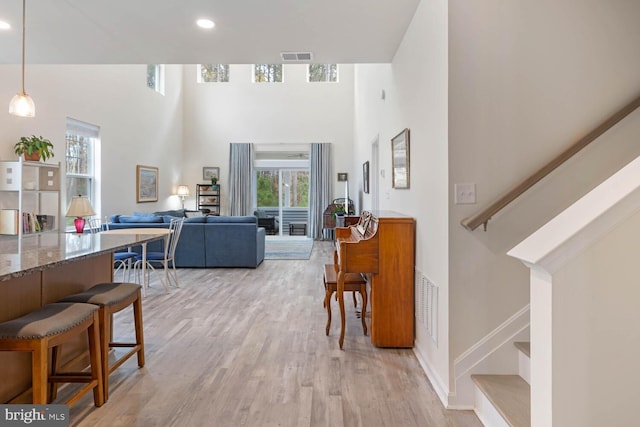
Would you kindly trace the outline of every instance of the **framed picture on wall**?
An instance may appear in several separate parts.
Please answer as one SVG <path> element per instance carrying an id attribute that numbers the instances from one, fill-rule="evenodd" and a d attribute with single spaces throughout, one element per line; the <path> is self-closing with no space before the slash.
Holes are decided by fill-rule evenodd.
<path id="1" fill-rule="evenodd" d="M 136 167 L 136 203 L 151 202 L 156 202 L 158 199 L 158 175 L 159 171 L 157 167 L 138 165 Z"/>
<path id="2" fill-rule="evenodd" d="M 410 186 L 410 170 L 409 129 L 407 127 L 391 140 L 392 156 L 392 187 L 396 189 L 408 189 Z"/>
<path id="3" fill-rule="evenodd" d="M 209 182 L 215 177 L 218 181 L 220 177 L 219 167 L 203 167 L 203 180 L 205 181 L 209 181 Z"/>
<path id="4" fill-rule="evenodd" d="M 369 193 L 369 161 L 365 161 L 363 165 L 363 192 L 367 194 Z"/>

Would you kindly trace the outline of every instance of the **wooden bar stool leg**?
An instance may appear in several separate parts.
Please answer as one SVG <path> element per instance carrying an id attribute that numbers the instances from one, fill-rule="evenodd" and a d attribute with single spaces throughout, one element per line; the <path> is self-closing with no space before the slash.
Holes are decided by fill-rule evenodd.
<path id="1" fill-rule="evenodd" d="M 35 346 L 32 352 L 32 384 L 33 404 L 47 404 L 48 364 L 48 348 L 46 340 L 40 340 L 33 344 Z"/>
<path id="2" fill-rule="evenodd" d="M 61 345 L 55 347 L 53 347 L 52 350 L 51 364 L 50 375 L 53 376 L 57 373 L 59 368 L 60 362 Z M 57 383 L 53 382 L 49 382 L 49 402 L 54 401 L 57 397 Z"/>
<path id="3" fill-rule="evenodd" d="M 111 335 L 112 317 L 111 313 L 104 307 L 101 307 L 99 311 L 100 317 L 99 334 L 99 338 L 101 358 L 101 366 L 103 377 L 102 386 L 103 384 L 103 392 L 104 400 L 107 401 L 109 397 L 109 376 L 110 372 L 109 365 L 109 344 Z"/>
<path id="4" fill-rule="evenodd" d="M 144 345 L 143 323 L 142 314 L 142 305 L 141 292 L 139 289 L 137 300 L 133 303 L 134 318 L 135 328 L 136 344 L 138 348 L 137 356 L 138 366 L 142 368 L 145 364 Z"/>
<path id="5" fill-rule="evenodd" d="M 89 348 L 91 364 L 91 380 L 97 382 L 97 386 L 93 388 L 94 405 L 98 407 L 104 405 L 105 399 L 103 388 L 104 387 L 103 380 L 105 376 L 102 366 L 99 329 L 100 321 L 99 312 L 94 312 L 94 323 L 88 327 Z"/>

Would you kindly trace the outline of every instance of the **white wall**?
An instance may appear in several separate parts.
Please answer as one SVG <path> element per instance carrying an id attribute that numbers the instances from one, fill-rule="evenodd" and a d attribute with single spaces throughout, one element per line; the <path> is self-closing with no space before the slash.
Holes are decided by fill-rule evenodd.
<path id="1" fill-rule="evenodd" d="M 351 158 L 353 139 L 353 65 L 339 65 L 339 83 L 307 83 L 306 78 L 307 66 L 297 64 L 283 66 L 284 83 L 252 83 L 252 65 L 231 65 L 229 83 L 196 83 L 196 65 L 188 65 L 184 67 L 185 113 L 184 129 L 185 141 L 185 159 L 183 166 L 184 182 L 194 187 L 195 183 L 202 182 L 202 166 L 219 166 L 220 170 L 222 191 L 221 208 L 223 214 L 227 212 L 228 194 L 226 190 L 228 182 L 229 146 L 230 142 L 275 143 L 298 143 L 329 142 L 333 144 L 334 166 L 333 177 L 338 172 L 348 172 L 351 188 L 356 186 L 356 170 L 352 168 Z M 336 178 L 334 190 L 335 197 L 344 197 L 344 185 L 338 185 Z M 195 197 L 187 199 L 186 207 L 195 208 Z"/>
<path id="2" fill-rule="evenodd" d="M 27 65 L 26 91 L 34 98 L 36 105 L 36 118 L 26 119 L 0 113 L 0 158 L 14 161 L 13 146 L 20 136 L 34 134 L 46 136 L 54 143 L 55 157 L 48 161 L 61 162 L 64 171 L 66 116 L 100 126 L 102 151 L 102 215 L 138 211 L 150 212 L 171 207 L 178 208 L 180 204 L 174 193 L 182 172 L 182 103 L 181 98 L 182 66 L 168 66 L 166 72 L 166 95 L 162 96 L 146 87 L 146 65 Z M 136 164 L 159 167 L 159 195 L 157 203 L 136 204 L 135 180 Z M 0 66 L 0 100 L 6 100 L 6 105 L 19 88 L 20 68 L 15 66 Z"/>
<path id="3" fill-rule="evenodd" d="M 418 324 L 416 332 L 416 349 L 426 363 L 434 387 L 445 396 L 449 388 L 448 284 L 449 280 L 448 256 L 448 224 L 447 73 L 447 2 L 422 0 L 391 65 L 357 65 L 356 116 L 356 166 L 371 158 L 371 141 L 379 134 L 380 148 L 380 164 L 385 173 L 380 186 L 380 208 L 392 210 L 413 216 L 416 220 L 416 269 L 440 287 L 438 344 L 434 343 Z M 410 190 L 393 189 L 391 183 L 391 155 L 390 140 L 406 127 L 410 129 Z M 370 206 L 370 196 L 363 199 L 365 207 Z M 385 100 L 381 99 L 381 90 L 385 90 Z"/>
<path id="4" fill-rule="evenodd" d="M 56 147 L 54 161 L 64 161 L 64 142 L 65 120 L 67 116 L 100 126 L 102 143 L 102 214 L 140 211 L 147 212 L 180 207 L 180 200 L 174 195 L 177 185 L 186 183 L 195 194 L 195 183 L 202 182 L 202 166 L 220 166 L 223 189 L 222 208 L 224 214 L 227 200 L 228 152 L 229 142 L 284 143 L 332 142 L 334 155 L 334 172 L 348 172 L 350 184 L 354 188 L 362 169 L 352 170 L 351 153 L 353 134 L 353 65 L 339 65 L 340 84 L 306 82 L 306 65 L 285 65 L 285 83 L 257 85 L 251 82 L 251 65 L 231 65 L 231 83 L 225 84 L 197 84 L 195 65 L 172 65 L 166 67 L 166 90 L 164 96 L 146 88 L 146 65 L 57 65 L 53 66 L 28 66 L 26 90 L 35 98 L 37 113 L 36 119 L 27 120 L 0 114 L 0 137 L 4 142 L 0 156 L 4 159 L 16 159 L 11 148 L 21 135 L 41 134 L 51 139 Z M 136 204 L 135 199 L 135 168 L 137 164 L 159 167 L 159 199 L 157 203 Z M 2 66 L 0 70 L 0 95 L 9 101 L 19 87 L 20 68 L 13 66 Z M 344 186 L 336 183 L 335 197 L 343 197 Z M 186 202 L 186 208 L 195 208 L 194 194 Z"/>
<path id="5" fill-rule="evenodd" d="M 454 360 L 529 303 L 529 279 L 527 269 L 505 252 L 639 153 L 640 148 L 636 142 L 640 129 L 640 112 L 635 113 L 490 221 L 488 230 L 466 231 L 458 222 L 486 206 L 635 97 L 640 89 L 634 69 L 640 69 L 640 57 L 634 53 L 640 32 L 634 18 L 640 15 L 640 3 L 568 0 L 560 5 L 550 0 L 540 2 L 485 0 L 476 3 L 458 0 L 423 0 L 391 65 L 358 65 L 356 69 L 355 168 L 370 157 L 370 143 L 379 135 L 381 166 L 387 173 L 380 183 L 381 208 L 399 210 L 417 218 L 416 268 L 441 287 L 439 342 L 437 348 L 418 334 L 417 351 L 424 356 L 434 386 L 447 389 L 455 406 Z M 391 190 L 389 140 L 404 127 L 411 128 L 411 190 Z M 454 183 L 476 183 L 477 205 L 454 205 L 453 196 Z M 365 209 L 371 202 L 370 196 L 362 196 Z M 383 88 L 387 99 L 379 99 Z"/>
<path id="6" fill-rule="evenodd" d="M 385 206 L 391 193 L 391 174 L 390 163 L 385 160 L 389 155 L 390 147 L 388 140 L 390 116 L 395 113 L 392 102 L 395 98 L 394 89 L 391 83 L 391 64 L 357 64 L 355 68 L 355 83 L 354 144 L 353 167 L 361 167 L 365 161 L 370 160 L 370 194 L 363 194 L 362 187 L 362 177 L 358 186 L 359 195 L 358 199 L 361 210 L 371 210 L 374 187 L 374 175 L 377 175 L 379 183 L 380 206 Z M 381 172 L 373 170 L 372 155 L 372 143 L 379 143 L 379 155 Z M 382 95 L 384 90 L 384 100 Z"/>
<path id="7" fill-rule="evenodd" d="M 560 2 L 545 0 L 536 2 L 489 0 L 475 2 L 449 0 L 449 89 L 450 245 L 450 317 L 451 357 L 455 358 L 528 303 L 528 273 L 522 264 L 505 256 L 505 252 L 572 202 L 640 153 L 636 138 L 640 131 L 640 111 L 600 138 L 596 143 L 491 220 L 486 231 L 468 232 L 459 225 L 460 220 L 485 207 L 628 102 L 640 92 L 637 76 L 640 58 L 636 53 L 640 32 L 637 22 L 640 11 L 640 3 L 623 1 L 571 0 Z M 476 183 L 478 204 L 474 205 L 453 205 L 453 184 L 465 182 Z"/>
<path id="8" fill-rule="evenodd" d="M 632 409 L 637 403 L 639 394 L 635 367 L 640 357 L 640 311 L 637 306 L 640 299 L 640 289 L 638 285 L 637 256 L 640 251 L 640 213 L 636 214 L 554 274 L 552 315 L 553 323 L 553 400 L 552 413 L 554 426 L 576 426 L 593 427 L 607 425 L 625 426 L 637 424 L 637 416 Z"/>

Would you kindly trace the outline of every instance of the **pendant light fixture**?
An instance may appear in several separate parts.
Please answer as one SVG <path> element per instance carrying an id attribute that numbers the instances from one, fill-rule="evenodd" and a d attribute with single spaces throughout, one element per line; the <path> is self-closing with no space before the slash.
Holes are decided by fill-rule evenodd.
<path id="1" fill-rule="evenodd" d="M 35 104 L 31 97 L 25 93 L 24 87 L 25 77 L 25 48 L 26 6 L 26 0 L 23 0 L 22 41 L 22 81 L 21 92 L 17 94 L 11 99 L 9 107 L 9 113 L 21 117 L 35 117 Z"/>

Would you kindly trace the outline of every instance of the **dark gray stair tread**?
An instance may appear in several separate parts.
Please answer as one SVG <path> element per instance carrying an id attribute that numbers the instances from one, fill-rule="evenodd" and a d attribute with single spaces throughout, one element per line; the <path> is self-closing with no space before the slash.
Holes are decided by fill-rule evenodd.
<path id="1" fill-rule="evenodd" d="M 526 356 L 530 358 L 531 356 L 530 346 L 530 342 L 515 342 L 514 344 L 518 350 L 522 351 Z"/>
<path id="2" fill-rule="evenodd" d="M 530 386 L 519 375 L 472 375 L 472 378 L 479 388 L 505 420 L 510 427 L 530 427 L 531 421 Z"/>

